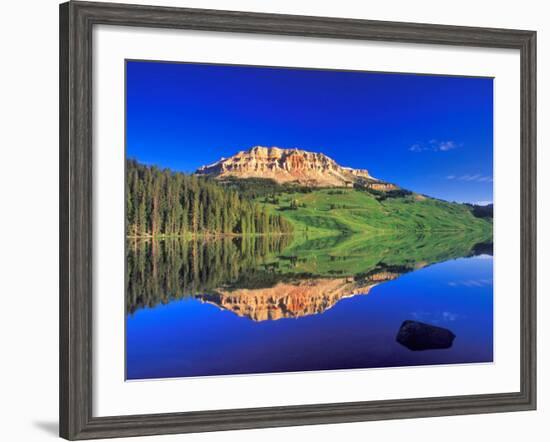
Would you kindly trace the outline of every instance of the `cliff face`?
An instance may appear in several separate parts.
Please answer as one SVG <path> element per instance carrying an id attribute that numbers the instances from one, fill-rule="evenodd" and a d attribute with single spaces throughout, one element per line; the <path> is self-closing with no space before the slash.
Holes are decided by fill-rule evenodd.
<path id="1" fill-rule="evenodd" d="M 227 159 L 223 158 L 219 161 L 213 164 L 199 168 L 196 173 L 200 175 L 208 175 L 220 179 L 232 177 L 239 178 L 261 178 L 272 179 L 279 183 L 293 183 L 315 187 L 350 187 L 354 184 L 364 184 L 378 182 L 378 180 L 372 177 L 367 170 L 354 169 L 340 166 L 334 160 L 323 154 L 296 149 L 284 149 L 276 147 L 269 147 L 256 146 L 247 151 L 242 151 Z"/>
<path id="2" fill-rule="evenodd" d="M 371 288 L 380 283 L 397 278 L 400 274 L 389 272 L 381 272 L 364 280 L 358 281 L 353 278 L 344 278 L 330 279 L 322 278 L 302 280 L 294 282 L 281 282 L 270 288 L 225 290 L 219 290 L 215 293 L 196 296 L 202 301 L 213 304 L 238 315 L 256 321 L 275 320 L 285 318 L 295 318 L 322 313 L 327 310 L 346 297 L 368 294 Z"/>

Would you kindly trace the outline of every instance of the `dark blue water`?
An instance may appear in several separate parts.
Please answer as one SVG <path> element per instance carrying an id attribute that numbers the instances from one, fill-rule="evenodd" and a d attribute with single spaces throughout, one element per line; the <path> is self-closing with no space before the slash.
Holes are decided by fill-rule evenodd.
<path id="1" fill-rule="evenodd" d="M 295 318 L 256 321 L 194 298 L 173 301 L 150 308 L 142 308 L 127 316 L 127 379 L 140 379 L 255 373 L 404 366 L 438 364 L 493 362 L 493 259 L 488 255 L 457 259 L 437 264 L 405 274 L 396 279 L 373 287 L 367 295 L 357 295 L 343 299 L 324 312 Z M 397 342 L 395 338 L 404 320 L 418 321 L 450 330 L 456 337 L 450 348 L 414 351 Z"/>

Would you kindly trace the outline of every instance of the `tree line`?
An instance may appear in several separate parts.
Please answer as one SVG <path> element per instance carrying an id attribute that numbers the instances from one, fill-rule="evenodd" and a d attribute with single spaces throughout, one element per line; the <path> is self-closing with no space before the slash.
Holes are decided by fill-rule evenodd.
<path id="1" fill-rule="evenodd" d="M 227 189 L 210 179 L 171 171 L 167 169 L 162 170 L 155 166 L 145 166 L 134 160 L 128 160 L 126 172 L 126 223 L 127 235 L 131 237 L 222 235 L 243 235 L 292 233 L 292 225 L 280 215 L 269 213 L 265 207 L 244 197 L 234 190 Z"/>

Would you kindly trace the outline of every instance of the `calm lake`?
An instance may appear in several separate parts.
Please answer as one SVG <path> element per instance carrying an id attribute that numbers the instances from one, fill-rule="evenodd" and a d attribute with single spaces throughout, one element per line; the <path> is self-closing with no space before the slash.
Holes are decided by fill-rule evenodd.
<path id="1" fill-rule="evenodd" d="M 176 377 L 443 364 L 489 362 L 493 361 L 493 264 L 492 243 L 471 233 L 438 233 L 429 235 L 416 233 L 398 236 L 354 236 L 299 240 L 284 236 L 204 240 L 127 241 L 126 338 L 126 376 L 128 380 Z M 411 321 L 415 330 L 402 328 L 404 321 Z"/>

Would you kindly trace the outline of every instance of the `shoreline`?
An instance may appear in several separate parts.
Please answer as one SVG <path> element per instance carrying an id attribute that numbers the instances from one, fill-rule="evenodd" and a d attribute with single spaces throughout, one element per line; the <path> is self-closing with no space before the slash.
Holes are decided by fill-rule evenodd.
<path id="1" fill-rule="evenodd" d="M 286 233 L 268 233 L 246 234 L 201 234 L 167 235 L 163 234 L 159 235 L 125 235 L 126 240 L 150 240 L 173 239 L 183 239 L 187 240 L 210 239 L 240 238 L 263 237 L 286 236 L 310 236 L 304 231 L 300 230 L 296 232 Z M 380 229 L 378 230 L 363 232 L 341 232 L 338 234 L 330 234 L 317 236 L 322 238 L 331 237 L 369 236 L 368 237 L 396 235 L 407 233 L 424 233 L 428 234 L 462 232 L 468 232 L 477 231 L 477 229 L 436 229 L 414 230 L 386 230 Z M 317 237 L 315 234 L 311 236 Z"/>
<path id="2" fill-rule="evenodd" d="M 126 235 L 126 239 L 133 239 L 137 240 L 148 239 L 187 239 L 191 240 L 196 239 L 218 239 L 231 238 L 254 237 L 288 236 L 293 236 L 295 233 L 260 233 L 256 234 L 196 234 L 188 235 L 190 234 L 176 235 L 167 235 L 163 234 L 159 235 Z"/>

